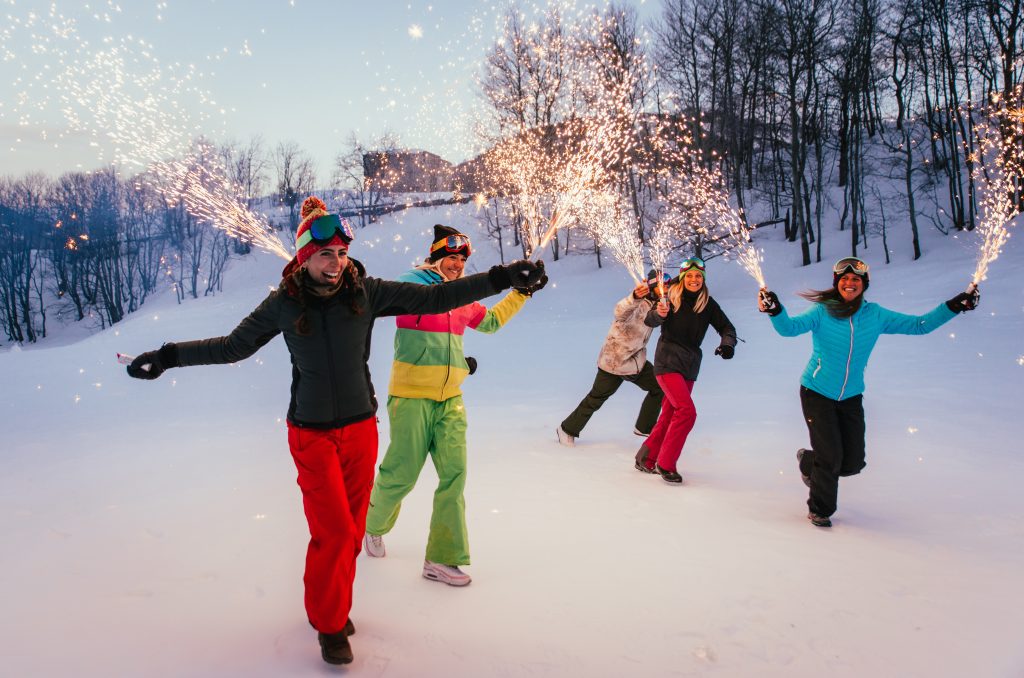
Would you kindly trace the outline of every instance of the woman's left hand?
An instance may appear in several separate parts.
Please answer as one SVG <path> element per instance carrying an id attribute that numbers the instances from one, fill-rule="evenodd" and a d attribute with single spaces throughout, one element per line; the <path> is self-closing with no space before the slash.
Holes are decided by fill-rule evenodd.
<path id="1" fill-rule="evenodd" d="M 962 292 L 951 299 L 945 302 L 946 306 L 955 313 L 959 313 L 974 310 L 976 309 L 980 301 L 980 294 L 976 288 L 969 292 Z"/>
<path id="2" fill-rule="evenodd" d="M 720 355 L 723 359 L 728 360 L 733 358 L 735 353 L 734 347 L 730 345 L 723 345 L 718 346 L 715 350 L 715 355 Z"/>

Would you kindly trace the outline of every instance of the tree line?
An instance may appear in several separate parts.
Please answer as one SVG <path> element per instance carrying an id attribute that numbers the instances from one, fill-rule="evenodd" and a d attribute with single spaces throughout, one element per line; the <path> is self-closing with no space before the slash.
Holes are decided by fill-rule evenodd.
<path id="1" fill-rule="evenodd" d="M 632 207 L 640 237 L 646 238 L 673 200 L 668 162 L 651 143 L 651 116 L 670 116 L 688 124 L 692 149 L 704 164 L 716 165 L 740 209 L 767 207 L 766 219 L 785 219 L 788 239 L 800 243 L 805 264 L 821 257 L 822 224 L 829 212 L 836 216 L 855 256 L 872 235 L 887 239 L 886 225 L 894 216 L 905 217 L 915 258 L 921 257 L 919 234 L 922 219 L 944 233 L 973 229 L 978 221 L 978 126 L 989 103 L 1019 98 L 1024 37 L 1023 0 L 686 0 L 663 0 L 659 17 L 644 26 L 632 4 L 613 3 L 592 18 L 584 40 L 566 39 L 581 29 L 554 10 L 532 21 L 518 4 L 508 9 L 505 34 L 494 43 L 481 73 L 482 95 L 491 113 L 491 134 L 495 139 L 532 126 L 553 126 L 594 114 L 578 83 L 595 75 L 609 85 L 630 81 L 629 109 L 619 114 L 633 117 L 636 132 L 630 161 L 619 168 L 617 189 Z M 498 209 L 485 213 L 490 231 L 501 235 Z M 700 233 L 686 247 L 700 250 Z M 889 186 L 902 188 L 894 204 Z M 567 249 L 570 232 L 564 232 L 562 246 Z"/>

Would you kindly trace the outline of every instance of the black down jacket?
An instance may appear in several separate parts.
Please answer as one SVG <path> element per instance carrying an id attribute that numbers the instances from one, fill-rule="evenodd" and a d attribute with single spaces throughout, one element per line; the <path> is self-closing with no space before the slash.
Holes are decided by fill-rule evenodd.
<path id="1" fill-rule="evenodd" d="M 291 356 L 292 378 L 288 420 L 298 426 L 321 429 L 338 428 L 374 415 L 377 405 L 368 365 L 371 335 L 377 317 L 404 314 L 433 314 L 447 311 L 500 292 L 485 272 L 442 285 L 427 286 L 365 277 L 365 270 L 359 262 L 350 260 L 358 272 L 358 285 L 352 290 L 345 285 L 332 296 L 320 298 L 305 294 L 309 335 L 301 336 L 294 325 L 303 310 L 300 298 L 304 294 L 289 276 L 266 299 L 227 336 L 176 343 L 179 366 L 232 363 L 248 358 L 278 334 L 283 334 Z M 359 314 L 352 309 L 353 301 L 362 310 Z"/>

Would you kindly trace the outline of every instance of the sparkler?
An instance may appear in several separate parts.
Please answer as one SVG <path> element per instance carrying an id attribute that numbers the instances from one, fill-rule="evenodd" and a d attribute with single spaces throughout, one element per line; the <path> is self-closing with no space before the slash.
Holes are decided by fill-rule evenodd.
<path id="1" fill-rule="evenodd" d="M 981 234 L 978 259 L 967 293 L 977 295 L 978 284 L 986 278 L 990 264 L 997 259 L 1010 235 L 1007 225 L 1019 212 L 1018 192 L 1024 178 L 1024 93 L 1019 85 L 1014 91 L 1010 101 L 1006 101 L 997 95 L 989 112 L 989 119 L 979 126 L 979 149 L 974 158 L 978 161 L 973 175 L 981 188 L 980 210 L 982 217 L 975 230 Z"/>
<path id="2" fill-rule="evenodd" d="M 167 183 L 158 185 L 159 190 L 170 197 L 181 199 L 187 211 L 196 218 L 209 224 L 246 243 L 290 261 L 293 255 L 285 248 L 265 218 L 246 208 L 237 197 L 243 191 L 230 180 L 224 167 L 208 147 L 201 145 L 188 161 L 171 161 L 157 164 L 154 174 Z"/>
<path id="3" fill-rule="evenodd" d="M 16 99 L 15 111 L 22 125 L 30 124 L 35 110 L 59 109 L 72 132 L 90 134 L 102 160 L 104 142 L 113 144 L 115 161 L 125 167 L 150 169 L 147 180 L 169 200 L 181 200 L 189 214 L 232 236 L 289 260 L 291 256 L 263 218 L 245 207 L 237 198 L 244 192 L 230 180 L 224 167 L 207 159 L 198 165 L 189 145 L 202 128 L 209 128 L 215 114 L 223 114 L 210 94 L 193 84 L 205 76 L 193 65 L 163 67 L 154 55 L 154 46 L 141 39 L 105 37 L 96 48 L 79 34 L 77 20 L 61 15 L 53 4 L 47 16 L 31 13 L 20 25 L 35 41 L 29 49 L 37 57 L 48 55 L 50 62 Z M 18 57 L 9 31 L 0 45 L 5 62 Z M 198 114 L 185 112 L 184 98 L 200 104 Z M 169 160 L 184 154 L 189 158 L 183 161 Z M 69 239 L 68 249 L 78 246 Z M 47 81 L 45 72 L 54 74 Z"/>
<path id="4" fill-rule="evenodd" d="M 580 217 L 581 222 L 588 224 L 590 230 L 599 244 L 607 246 L 615 258 L 624 265 L 631 278 L 638 284 L 645 280 L 643 252 L 643 246 L 639 237 L 635 219 L 617 195 L 607 192 L 591 194 L 584 203 L 585 208 Z"/>

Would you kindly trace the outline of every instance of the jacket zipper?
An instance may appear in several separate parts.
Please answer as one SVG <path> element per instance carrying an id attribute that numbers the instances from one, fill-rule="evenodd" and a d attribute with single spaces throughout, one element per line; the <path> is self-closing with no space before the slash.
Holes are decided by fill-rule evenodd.
<path id="1" fill-rule="evenodd" d="M 333 419 L 336 423 L 340 418 L 340 413 L 338 409 L 339 398 L 338 397 L 333 356 L 327 313 L 327 309 L 322 307 L 321 311 L 324 334 L 329 370 L 329 379 L 331 386 Z"/>
<path id="2" fill-rule="evenodd" d="M 440 398 L 443 400 L 445 390 L 450 376 L 451 366 L 451 359 L 452 351 L 451 347 L 452 337 L 452 311 L 447 311 L 448 323 L 448 340 L 447 344 L 448 352 L 446 364 L 446 375 L 440 394 Z"/>
<path id="3" fill-rule="evenodd" d="M 850 328 L 850 343 L 848 357 L 846 364 L 844 379 L 839 396 L 838 400 L 842 400 L 848 380 L 851 361 L 852 361 L 852 355 L 854 343 L 854 326 L 853 319 L 852 316 L 849 320 Z"/>

